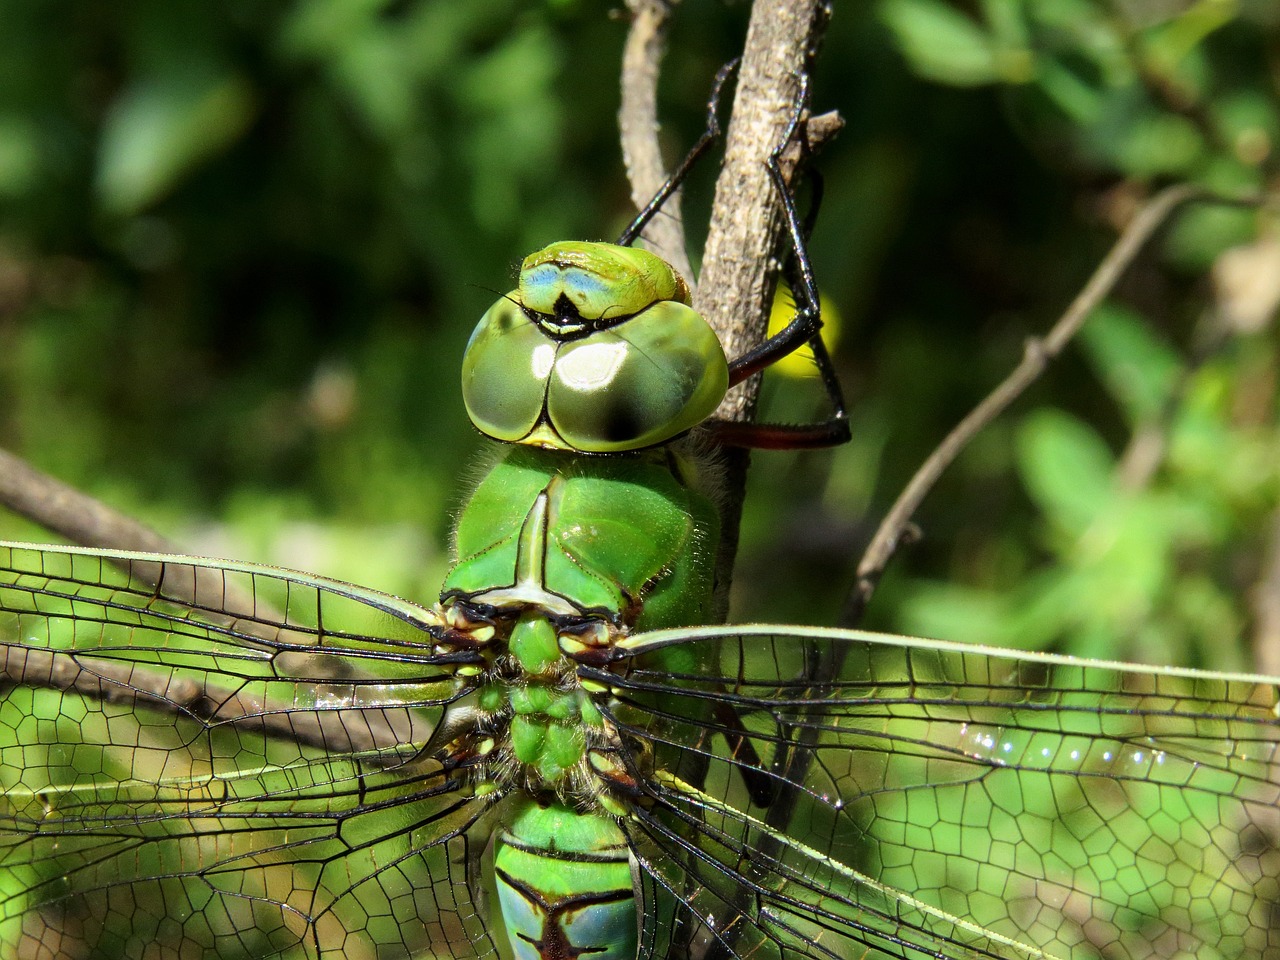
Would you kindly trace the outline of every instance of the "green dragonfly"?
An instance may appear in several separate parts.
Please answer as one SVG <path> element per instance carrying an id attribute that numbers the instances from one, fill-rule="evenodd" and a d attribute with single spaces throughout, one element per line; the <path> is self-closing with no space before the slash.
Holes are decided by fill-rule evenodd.
<path id="1" fill-rule="evenodd" d="M 463 358 L 463 393 L 473 423 L 502 446 L 456 522 L 453 565 L 432 607 L 333 580 L 251 564 L 12 543 L 0 548 L 0 633 L 5 691 L 0 707 L 0 954 L 7 958 L 598 958 L 1095 958 L 1280 956 L 1278 680 L 1104 663 L 837 630 L 788 626 L 707 626 L 718 532 L 707 448 L 721 442 L 803 445 L 838 441 L 846 428 L 840 408 L 828 424 L 726 429 L 709 419 L 728 388 L 808 340 L 831 387 L 801 224 L 773 156 L 770 167 L 788 211 L 798 318 L 761 349 L 729 362 L 679 277 L 660 257 L 629 246 L 645 216 L 616 244 L 560 242 L 527 258 L 515 288 L 482 317 Z"/>

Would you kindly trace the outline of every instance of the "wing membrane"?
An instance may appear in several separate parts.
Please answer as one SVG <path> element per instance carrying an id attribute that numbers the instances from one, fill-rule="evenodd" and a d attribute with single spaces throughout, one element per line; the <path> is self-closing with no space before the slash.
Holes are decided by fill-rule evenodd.
<path id="1" fill-rule="evenodd" d="M 580 670 L 614 690 L 610 714 L 630 750 L 645 793 L 625 820 L 649 906 L 642 923 L 645 958 L 1047 957 L 1280 957 L 1274 914 L 1280 901 L 1277 682 L 1265 678 L 1163 671 L 820 629 L 749 627 L 656 632 L 628 640 L 612 671 Z M 381 957 L 474 957 L 495 951 L 479 912 L 483 840 L 495 810 L 468 796 L 427 747 L 447 710 L 469 691 L 432 647 L 430 611 L 359 587 L 252 565 L 14 545 L 0 553 L 0 787 L 0 945 L 17 957 Z"/>
<path id="2" fill-rule="evenodd" d="M 429 610 L 363 588 L 269 568 L 182 558 L 12 546 L 0 547 L 0 665 L 6 685 L 0 719 L 0 952 L 21 957 L 207 956 L 213 958 L 439 956 L 469 957 L 492 949 L 472 906 L 469 880 L 458 865 L 472 856 L 466 833 L 486 812 L 424 748 L 448 706 L 467 691 L 432 648 Z"/>
<path id="3" fill-rule="evenodd" d="M 820 629 L 751 627 L 659 632 L 628 640 L 629 669 L 605 674 L 616 692 L 615 721 L 652 759 L 647 812 L 634 829 L 657 887 L 671 891 L 672 917 L 690 953 L 742 957 L 885 956 L 1123 958 L 1280 956 L 1274 913 L 1280 894 L 1276 809 L 1280 799 L 1276 681 L 1267 678 L 1164 671 Z M 697 672 L 671 674 L 663 650 L 691 644 L 702 647 Z"/>

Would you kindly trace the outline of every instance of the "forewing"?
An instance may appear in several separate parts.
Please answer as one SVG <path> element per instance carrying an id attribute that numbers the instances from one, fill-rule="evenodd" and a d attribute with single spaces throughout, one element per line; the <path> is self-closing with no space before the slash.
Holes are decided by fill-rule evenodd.
<path id="1" fill-rule="evenodd" d="M 0 546 L 0 664 L 5 686 L 0 725 L 0 954 L 22 957 L 200 956 L 213 958 L 475 956 L 493 950 L 471 903 L 473 851 L 466 835 L 484 811 L 424 748 L 448 706 L 467 691 L 444 659 L 432 653 L 429 610 L 343 583 L 252 565 L 10 544 Z"/>
<path id="2" fill-rule="evenodd" d="M 607 675 L 616 697 L 611 713 L 645 777 L 645 794 L 629 823 L 658 914 L 647 933 L 654 952 L 764 958 L 894 956 L 1107 958 L 1280 956 L 1280 865 L 1276 851 L 1280 787 L 1276 680 L 1151 669 L 820 629 L 749 627 L 656 632 L 626 641 L 630 660 Z M 671 664 L 697 663 L 685 673 Z"/>

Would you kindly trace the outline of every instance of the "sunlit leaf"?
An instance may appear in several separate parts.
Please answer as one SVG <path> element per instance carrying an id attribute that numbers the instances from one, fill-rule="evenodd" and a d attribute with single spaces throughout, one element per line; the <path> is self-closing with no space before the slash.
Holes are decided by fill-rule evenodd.
<path id="1" fill-rule="evenodd" d="M 1027 416 L 1017 435 L 1018 467 L 1030 495 L 1051 520 L 1069 533 L 1079 533 L 1088 525 L 1111 494 L 1113 458 L 1106 444 L 1090 426 L 1063 411 L 1044 409 Z"/>
<path id="2" fill-rule="evenodd" d="M 953 8 L 936 0 L 882 0 L 879 10 L 880 17 L 894 34 L 900 49 L 915 71 L 928 79 L 961 86 L 979 85 L 992 82 L 999 78 L 995 48 L 991 38 L 978 24 Z"/>
<path id="3" fill-rule="evenodd" d="M 99 151 L 96 191 L 102 207 L 115 214 L 134 214 L 167 194 L 177 182 L 202 162 L 238 139 L 247 127 L 254 113 L 254 96 L 246 80 L 234 74 L 211 74 L 195 70 L 140 77 L 117 98 L 106 120 Z"/>
<path id="4" fill-rule="evenodd" d="M 40 150 L 37 131 L 28 119 L 14 115 L 0 115 L 0 197 L 22 194 L 35 181 L 40 165 Z"/>
<path id="5" fill-rule="evenodd" d="M 1169 399 L 1182 365 L 1176 351 L 1155 336 L 1151 327 L 1134 311 L 1112 304 L 1105 304 L 1095 311 L 1081 332 L 1081 343 L 1108 390 L 1121 406 L 1131 424 L 1137 425 L 1156 417 Z"/>
<path id="6" fill-rule="evenodd" d="M 1184 117 L 1169 113 L 1145 111 L 1128 118 L 1122 129 L 1111 128 L 1106 135 L 1109 141 L 1102 145 L 1105 151 L 1123 171 L 1134 176 L 1146 177 L 1162 174 L 1186 174 L 1201 156 L 1204 146 L 1203 137 L 1192 121 Z"/>

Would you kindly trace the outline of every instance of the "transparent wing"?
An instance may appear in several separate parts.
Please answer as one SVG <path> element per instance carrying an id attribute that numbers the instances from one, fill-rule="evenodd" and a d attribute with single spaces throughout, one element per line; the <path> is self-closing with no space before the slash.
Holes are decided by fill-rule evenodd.
<path id="1" fill-rule="evenodd" d="M 23 957 L 176 957 L 241 958 L 478 956 L 494 950 L 471 903 L 477 852 L 466 834 L 485 812 L 424 748 L 448 706 L 466 692 L 443 658 L 432 655 L 428 610 L 350 585 L 264 567 L 179 558 L 0 543 L 0 955 Z"/>
<path id="2" fill-rule="evenodd" d="M 631 746 L 643 785 L 629 829 L 656 910 L 645 929 L 646 957 L 843 958 L 855 957 L 1266 958 L 1280 957 L 1280 771 L 1277 767 L 1277 680 L 1153 669 L 829 630 L 782 627 L 743 627 L 654 632 L 626 641 L 628 657 L 609 672 L 582 671 L 614 688 L 612 717 Z"/>

